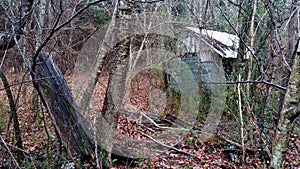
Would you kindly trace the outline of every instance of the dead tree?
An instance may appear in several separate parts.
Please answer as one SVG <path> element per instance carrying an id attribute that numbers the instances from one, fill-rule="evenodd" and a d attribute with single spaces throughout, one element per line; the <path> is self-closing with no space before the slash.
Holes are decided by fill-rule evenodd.
<path id="1" fill-rule="evenodd" d="M 88 133 L 84 130 L 83 125 L 89 125 L 82 119 L 85 119 L 81 115 L 65 80 L 61 72 L 50 57 L 47 57 L 44 53 L 40 53 L 38 60 L 39 62 L 35 71 L 35 78 L 40 80 L 34 82 L 35 87 L 37 88 L 41 98 L 49 113 L 59 134 L 62 139 L 64 145 L 72 157 L 79 157 L 82 161 L 87 160 L 88 161 L 93 160 L 92 157 L 94 153 L 95 146 L 93 140 L 89 137 Z"/>

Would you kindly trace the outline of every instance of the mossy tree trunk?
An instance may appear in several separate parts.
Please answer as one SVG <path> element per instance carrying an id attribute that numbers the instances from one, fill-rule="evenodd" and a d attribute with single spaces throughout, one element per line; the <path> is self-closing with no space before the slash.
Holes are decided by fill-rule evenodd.
<path id="1" fill-rule="evenodd" d="M 284 100 L 283 107 L 280 113 L 280 118 L 278 124 L 276 133 L 273 146 L 272 149 L 272 153 L 271 168 L 279 169 L 280 168 L 284 168 L 284 165 L 285 155 L 288 149 L 288 145 L 290 137 L 290 135 L 294 128 L 294 122 L 297 117 L 299 117 L 300 113 L 300 57 L 300 45 L 299 43 L 300 39 L 298 39 L 298 46 L 291 75 L 289 81 L 287 91 Z"/>
<path id="2" fill-rule="evenodd" d="M 60 135 L 62 141 L 68 152 L 73 158 L 74 160 L 79 159 L 83 161 L 86 160 L 89 162 L 93 162 L 93 157 L 95 146 L 93 140 L 89 137 L 89 133 L 87 133 L 84 129 L 85 126 L 89 125 L 84 119 L 80 113 L 76 105 L 72 95 L 62 74 L 50 57 L 48 57 L 44 54 L 42 52 L 39 56 L 38 60 L 40 64 L 38 64 L 35 70 L 34 85 L 38 92 L 41 98 L 43 103 L 47 108 L 52 119 L 55 127 Z"/>

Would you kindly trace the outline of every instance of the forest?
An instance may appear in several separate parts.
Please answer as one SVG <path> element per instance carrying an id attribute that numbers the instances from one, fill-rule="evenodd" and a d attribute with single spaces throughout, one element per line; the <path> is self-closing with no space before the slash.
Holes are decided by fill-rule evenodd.
<path id="1" fill-rule="evenodd" d="M 213 168 L 228 169 L 251 168 L 281 169 L 285 168 L 300 169 L 300 0 L 73 0 L 0 0 L 0 165 L 0 169 L 35 169 L 54 168 L 73 169 L 77 168 L 114 169 L 140 168 L 185 169 L 208 169 Z"/>

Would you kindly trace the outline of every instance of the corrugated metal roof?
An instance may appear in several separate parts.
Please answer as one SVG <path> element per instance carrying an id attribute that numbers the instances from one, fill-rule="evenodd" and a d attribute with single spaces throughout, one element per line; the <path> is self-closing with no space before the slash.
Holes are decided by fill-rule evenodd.
<path id="1" fill-rule="evenodd" d="M 206 43 L 207 45 L 211 47 L 221 56 L 227 58 L 237 58 L 237 56 L 239 45 L 239 38 L 235 35 L 224 32 L 215 31 L 204 29 L 201 30 L 201 34 L 200 35 L 200 30 L 199 28 L 189 27 L 185 27 L 189 30 L 195 33 L 200 37 L 202 41 Z"/>

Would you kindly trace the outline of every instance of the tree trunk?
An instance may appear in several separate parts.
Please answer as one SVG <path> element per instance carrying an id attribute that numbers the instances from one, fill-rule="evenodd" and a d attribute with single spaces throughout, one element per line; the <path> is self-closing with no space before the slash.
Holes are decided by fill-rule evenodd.
<path id="1" fill-rule="evenodd" d="M 105 145 L 108 152 L 107 162 L 111 163 L 111 156 L 113 145 L 114 134 L 116 130 L 118 117 L 120 112 L 123 108 L 123 100 L 125 93 L 125 87 L 127 78 L 127 74 L 129 67 L 130 45 L 131 40 L 130 33 L 131 6 L 131 0 L 126 0 L 123 5 L 120 0 L 118 12 L 119 17 L 117 21 L 117 26 L 119 29 L 118 35 L 124 38 L 124 41 L 117 46 L 118 48 L 112 50 L 116 50 L 116 56 L 111 67 L 107 91 L 106 90 L 106 95 L 103 106 L 102 114 L 104 118 L 110 126 L 107 130 L 107 136 L 105 139 Z"/>
<path id="2" fill-rule="evenodd" d="M 272 150 L 272 153 L 271 168 L 279 169 L 280 168 L 284 168 L 285 153 L 287 152 L 288 148 L 288 144 L 291 132 L 293 131 L 295 118 L 296 119 L 300 114 L 300 77 L 300 45 L 299 43 L 300 39 L 298 39 L 298 48 L 296 52 L 293 69 L 289 80 L 287 91 L 285 96 L 282 110 L 280 112 L 280 118 L 278 124 L 276 133 Z"/>
<path id="3" fill-rule="evenodd" d="M 297 47 L 297 46 L 294 45 L 297 43 L 297 35 L 299 34 L 298 21 L 297 23 L 298 16 L 297 14 L 299 10 L 297 7 L 300 1 L 298 0 L 292 0 L 290 11 L 291 16 L 290 17 L 289 21 L 287 24 L 287 47 L 283 50 L 287 50 L 285 51 L 284 51 L 287 62 L 291 68 L 295 56 L 294 53 Z M 283 66 L 282 73 L 282 80 L 281 85 L 286 87 L 288 85 L 289 77 L 291 73 L 290 71 Z M 279 96 L 279 112 L 282 108 L 285 95 L 285 94 L 283 91 Z"/>
<path id="4" fill-rule="evenodd" d="M 92 139 L 90 138 L 88 133 L 84 130 L 84 126 L 89 126 L 89 125 L 80 114 L 74 101 L 72 95 L 62 74 L 55 64 L 53 63 L 52 59 L 47 57 L 45 54 L 41 53 L 39 56 L 38 60 L 41 64 L 38 65 L 35 72 L 36 76 L 33 78 L 42 80 L 34 80 L 34 85 L 42 99 L 42 101 L 47 108 L 49 112 L 55 126 L 58 132 L 62 139 L 64 145 L 69 153 L 74 159 L 88 160 L 91 162 L 94 151 L 95 146 Z"/>
<path id="5" fill-rule="evenodd" d="M 22 143 L 21 132 L 19 125 L 18 117 L 17 113 L 17 109 L 15 103 L 10 87 L 9 83 L 8 83 L 7 79 L 2 70 L 0 66 L 0 78 L 1 78 L 6 91 L 6 95 L 7 95 L 9 101 L 10 111 L 10 120 L 12 117 L 13 122 L 13 126 L 15 134 L 16 140 L 16 145 L 19 149 L 21 149 L 16 151 L 18 152 L 18 154 L 19 160 L 23 158 L 23 154 L 22 151 L 19 151 L 23 149 Z"/>

